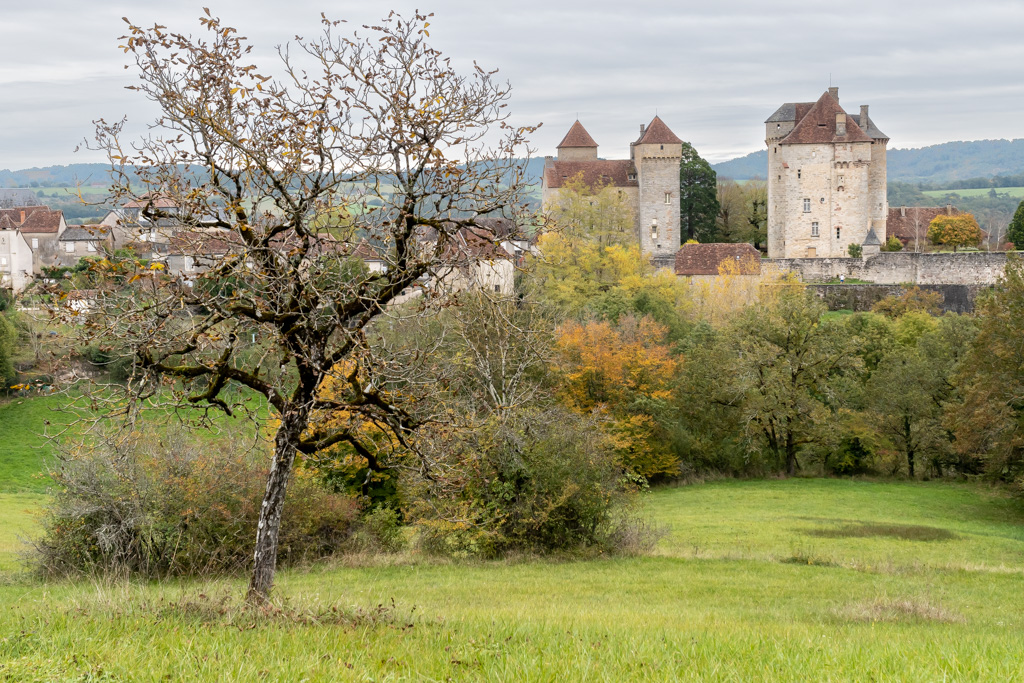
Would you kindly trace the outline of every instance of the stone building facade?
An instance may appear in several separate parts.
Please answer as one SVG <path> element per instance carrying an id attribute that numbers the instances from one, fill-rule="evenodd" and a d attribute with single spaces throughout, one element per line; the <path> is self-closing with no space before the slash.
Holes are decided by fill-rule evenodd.
<path id="1" fill-rule="evenodd" d="M 768 196 L 767 209 L 768 257 L 773 258 L 843 257 L 847 255 L 849 244 L 864 245 L 873 229 L 876 240 L 885 241 L 887 210 L 886 148 L 888 139 L 869 118 L 867 105 L 860 106 L 859 116 L 850 115 L 839 105 L 838 88 L 829 88 L 816 102 L 784 103 L 766 122 L 766 143 L 768 147 Z"/>
<path id="2" fill-rule="evenodd" d="M 630 208 L 637 239 L 643 251 L 658 265 L 672 267 L 680 242 L 679 170 L 682 156 L 682 142 L 659 117 L 655 116 L 648 126 L 640 126 L 640 137 L 630 145 L 630 158 L 626 160 L 607 160 L 598 158 L 598 145 L 579 121 L 575 122 L 557 148 L 558 157 L 545 156 L 545 166 L 542 178 L 542 202 L 545 213 L 550 211 L 565 183 L 579 176 L 590 188 L 614 187 Z"/>

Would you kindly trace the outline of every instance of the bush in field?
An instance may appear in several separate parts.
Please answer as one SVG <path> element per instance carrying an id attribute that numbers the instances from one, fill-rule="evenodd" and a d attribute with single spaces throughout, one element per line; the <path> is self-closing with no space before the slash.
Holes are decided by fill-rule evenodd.
<path id="1" fill-rule="evenodd" d="M 645 542 L 643 527 L 630 512 L 638 484 L 623 475 L 612 442 L 592 420 L 555 406 L 527 411 L 504 421 L 492 421 L 473 433 L 463 432 L 453 445 L 451 435 L 440 436 L 448 451 L 446 487 L 417 497 L 409 514 L 419 529 L 421 547 L 432 553 L 492 557 L 515 551 L 537 552 L 570 551 L 592 548 L 610 552 L 628 550 Z"/>
<path id="2" fill-rule="evenodd" d="M 114 572 L 153 577 L 241 571 L 251 565 L 253 530 L 258 518 L 266 479 L 265 458 L 230 440 L 180 443 L 154 440 L 132 444 L 106 442 L 61 456 L 51 472 L 56 488 L 45 516 L 43 537 L 37 544 L 38 570 L 45 575 L 58 576 L 80 573 Z M 330 493 L 313 477 L 301 472 L 293 479 L 278 548 L 278 564 L 286 565 L 330 555 L 346 542 L 359 508 L 352 497 Z"/>

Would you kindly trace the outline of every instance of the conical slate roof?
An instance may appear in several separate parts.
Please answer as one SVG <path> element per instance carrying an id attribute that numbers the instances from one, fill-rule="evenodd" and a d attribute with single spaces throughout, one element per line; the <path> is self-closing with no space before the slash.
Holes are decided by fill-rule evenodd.
<path id="1" fill-rule="evenodd" d="M 683 141 L 674 134 L 664 122 L 656 115 L 646 128 L 640 138 L 635 144 L 679 144 Z"/>
<path id="2" fill-rule="evenodd" d="M 582 125 L 578 119 L 572 126 L 562 141 L 557 147 L 558 149 L 571 147 L 576 148 L 596 148 L 599 146 Z"/>
<path id="3" fill-rule="evenodd" d="M 879 239 L 873 227 L 869 231 L 864 241 L 862 246 L 882 246 L 882 243 Z"/>

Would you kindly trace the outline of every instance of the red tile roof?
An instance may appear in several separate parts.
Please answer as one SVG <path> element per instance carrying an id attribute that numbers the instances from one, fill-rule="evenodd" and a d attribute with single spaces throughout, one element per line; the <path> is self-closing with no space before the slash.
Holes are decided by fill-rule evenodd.
<path id="1" fill-rule="evenodd" d="M 953 206 L 944 207 L 889 207 L 886 226 L 887 236 L 895 236 L 905 245 L 917 239 L 923 244 L 927 244 L 926 234 L 930 223 L 934 218 L 940 215 L 957 215 L 961 212 Z"/>
<path id="2" fill-rule="evenodd" d="M 761 253 L 751 245 L 746 243 L 735 244 L 729 243 L 710 243 L 706 244 L 683 244 L 675 256 L 675 273 L 680 276 L 703 275 L 720 275 L 720 266 L 727 261 L 736 261 L 740 268 L 739 273 L 746 275 L 759 274 L 761 269 Z"/>
<path id="3" fill-rule="evenodd" d="M 579 121 L 577 120 L 572 126 L 557 148 L 570 147 L 590 147 L 597 148 L 598 144 L 594 140 Z"/>
<path id="4" fill-rule="evenodd" d="M 802 103 L 797 105 L 797 125 L 779 144 L 803 144 L 857 142 L 872 142 L 872 138 L 859 127 L 855 118 L 847 115 L 834 97 L 827 90 L 801 118 Z M 836 120 L 837 113 L 846 116 L 846 131 L 844 135 L 837 135 Z"/>
<path id="5" fill-rule="evenodd" d="M 638 187 L 635 168 L 631 160 L 597 160 L 595 161 L 555 161 L 544 169 L 545 185 L 549 188 L 560 188 L 567 181 L 582 173 L 583 182 L 592 188 L 607 185 L 618 187 Z"/>
<path id="6" fill-rule="evenodd" d="M 663 121 L 656 115 L 635 144 L 679 144 L 683 142 L 679 137 L 675 135 Z"/>
<path id="7" fill-rule="evenodd" d="M 0 209 L 0 228 L 9 229 L 17 229 L 23 232 L 39 234 L 59 232 L 63 215 L 61 210 L 52 210 L 44 206 L 25 206 L 6 209 Z"/>

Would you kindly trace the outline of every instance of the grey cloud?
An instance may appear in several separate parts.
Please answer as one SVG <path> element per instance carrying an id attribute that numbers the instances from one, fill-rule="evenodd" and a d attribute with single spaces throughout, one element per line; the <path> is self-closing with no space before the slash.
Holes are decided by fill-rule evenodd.
<path id="1" fill-rule="evenodd" d="M 656 113 L 711 161 L 722 160 L 764 147 L 762 121 L 783 101 L 815 100 L 833 79 L 846 105 L 872 104 L 872 116 L 897 147 L 921 146 L 956 139 L 1023 137 L 1019 112 L 1024 110 L 1024 82 L 1017 72 L 1024 59 L 1024 44 L 1017 35 L 1024 24 L 1024 4 L 1008 0 L 978 3 L 864 0 L 852 3 L 815 5 L 789 0 L 769 4 L 747 0 L 727 2 L 583 1 L 498 3 L 436 0 L 431 40 L 461 68 L 476 60 L 486 67 L 498 67 L 515 88 L 511 106 L 516 124 L 545 122 L 533 140 L 540 154 L 550 154 L 578 114 L 607 157 L 624 156 L 639 127 Z M 144 25 L 159 21 L 177 30 L 197 33 L 202 4 L 55 1 L 38 8 L 7 9 L 0 31 L 0 85 L 8 95 L 0 106 L 0 169 L 93 160 L 70 152 L 94 118 L 127 115 L 139 131 L 154 112 L 123 89 L 133 75 L 122 68 L 125 57 L 117 48 L 117 37 L 124 32 L 123 14 Z M 322 4 L 304 0 L 280 2 L 231 0 L 210 8 L 253 40 L 259 59 L 273 59 L 273 46 L 298 34 L 310 36 L 317 32 Z M 329 14 L 357 25 L 374 21 L 391 6 L 404 13 L 426 5 L 419 0 L 398 0 L 388 5 L 346 1 L 329 3 Z"/>

